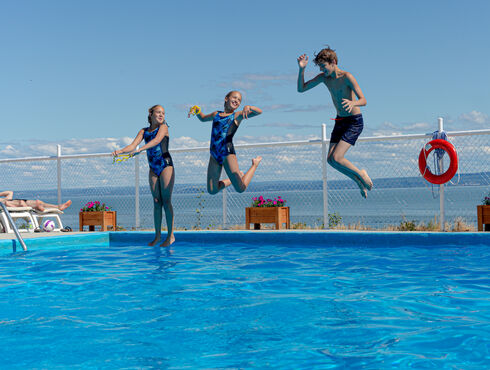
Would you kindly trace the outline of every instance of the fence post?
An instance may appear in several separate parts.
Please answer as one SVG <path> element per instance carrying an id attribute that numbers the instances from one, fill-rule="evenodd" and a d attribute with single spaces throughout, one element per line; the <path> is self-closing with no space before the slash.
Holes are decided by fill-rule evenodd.
<path id="1" fill-rule="evenodd" d="M 134 156 L 135 170 L 135 227 L 137 230 L 140 226 L 140 211 L 139 190 L 139 155 Z M 139 146 L 136 148 L 139 149 Z"/>
<path id="2" fill-rule="evenodd" d="M 322 124 L 322 164 L 322 169 L 323 191 L 323 220 L 324 218 L 323 227 L 324 229 L 328 229 L 329 225 L 328 214 L 328 199 L 327 176 L 327 145 L 326 124 Z"/>
<path id="3" fill-rule="evenodd" d="M 444 199 L 444 192 L 445 188 L 444 184 L 440 184 L 439 186 L 440 204 L 440 231 L 444 231 L 445 218 Z M 443 131 L 444 130 L 443 125 L 443 118 L 439 116 L 438 121 L 438 129 L 439 133 Z M 439 167 L 443 172 L 443 159 L 442 157 L 439 161 Z"/>
<path id="4" fill-rule="evenodd" d="M 60 204 L 62 203 L 61 198 L 62 200 L 61 187 L 61 145 L 57 145 L 57 194 L 58 204 Z"/>
<path id="5" fill-rule="evenodd" d="M 222 203 L 223 211 L 222 215 L 223 219 L 223 229 L 227 228 L 226 227 L 227 221 L 227 191 L 225 187 L 222 192 Z"/>

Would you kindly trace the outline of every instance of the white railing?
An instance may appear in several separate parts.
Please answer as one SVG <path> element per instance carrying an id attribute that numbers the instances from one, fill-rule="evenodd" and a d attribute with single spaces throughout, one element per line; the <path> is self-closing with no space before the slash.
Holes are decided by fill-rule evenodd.
<path id="1" fill-rule="evenodd" d="M 481 174 L 473 195 L 447 195 L 444 185 L 437 187 L 439 208 L 434 214 L 435 203 L 426 194 L 433 194 L 435 189 L 422 180 L 416 189 L 404 186 L 404 182 L 420 177 L 417 164 L 418 152 L 433 134 L 361 137 L 347 155 L 357 166 L 367 168 L 376 186 L 367 200 L 360 199 L 353 182 L 327 166 L 326 158 L 328 143 L 326 125 L 322 125 L 320 139 L 312 140 L 235 145 L 241 169 L 248 168 L 245 159 L 261 154 L 264 158 L 249 189 L 243 194 L 238 194 L 229 188 L 220 196 L 203 195 L 209 147 L 183 148 L 170 150 L 176 167 L 176 188 L 173 199 L 177 227 L 232 227 L 244 223 L 241 210 L 248 205 L 252 196 L 274 191 L 289 193 L 293 223 L 316 227 L 329 228 L 330 214 L 338 214 L 346 224 L 368 224 L 375 228 L 395 224 L 397 219 L 424 219 L 426 223 L 434 215 L 438 216 L 439 229 L 444 229 L 448 205 L 452 214 L 449 218 L 454 220 L 458 213 L 455 209 L 463 197 L 468 204 L 468 209 L 461 213 L 469 224 L 475 224 L 470 208 L 476 205 L 475 194 L 490 188 L 489 130 L 454 131 L 446 133 L 455 143 L 460 160 L 461 174 Z M 152 208 L 151 197 L 140 197 L 148 192 L 146 176 L 140 176 L 140 171 L 147 171 L 146 157 L 139 156 L 122 164 L 111 165 L 110 153 L 100 153 L 73 155 L 62 155 L 62 147 L 57 145 L 57 155 L 24 158 L 0 159 L 0 190 L 7 189 L 29 194 L 44 200 L 53 198 L 52 192 L 43 191 L 56 189 L 55 201 L 59 203 L 76 189 L 83 193 L 75 207 L 87 201 L 107 198 L 118 203 L 118 218 L 127 227 L 152 228 Z M 384 191 L 376 185 L 386 180 L 399 183 Z M 468 190 L 468 183 L 450 185 L 451 189 Z M 425 208 L 409 210 L 416 200 L 425 203 Z M 78 209 L 66 211 L 75 223 Z M 132 196 L 121 191 L 123 187 L 135 190 Z M 322 186 L 315 189 L 314 183 Z M 389 189 L 399 190 L 400 194 Z"/>

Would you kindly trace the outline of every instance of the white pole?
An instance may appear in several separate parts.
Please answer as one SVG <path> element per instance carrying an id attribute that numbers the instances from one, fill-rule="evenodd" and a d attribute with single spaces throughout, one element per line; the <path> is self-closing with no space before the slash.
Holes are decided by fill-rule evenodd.
<path id="1" fill-rule="evenodd" d="M 135 161 L 134 160 L 135 166 L 135 227 L 137 230 L 140 226 L 140 215 L 139 208 L 140 210 L 139 189 L 139 155 L 138 155 L 134 157 Z M 139 149 L 139 146 L 136 148 Z"/>
<path id="2" fill-rule="evenodd" d="M 322 169 L 323 191 L 323 216 L 324 221 L 323 226 L 324 229 L 328 229 L 329 224 L 328 215 L 328 199 L 327 176 L 327 145 L 326 124 L 322 124 Z"/>
<path id="3" fill-rule="evenodd" d="M 221 192 L 223 193 L 222 197 L 223 205 L 223 215 L 222 213 L 223 221 L 223 226 L 224 230 L 226 228 L 227 220 L 227 193 L 226 188 Z"/>
<path id="4" fill-rule="evenodd" d="M 57 145 L 57 194 L 58 204 L 61 204 L 62 195 L 61 194 L 61 145 Z"/>
<path id="5" fill-rule="evenodd" d="M 444 184 L 440 184 L 439 195 L 440 193 L 440 231 L 444 231 L 445 218 L 444 199 L 444 194 L 445 188 Z M 439 116 L 438 121 L 438 129 L 440 133 L 444 130 L 443 125 L 443 118 Z M 442 171 L 443 169 L 443 159 L 442 157 L 439 161 L 439 167 Z"/>

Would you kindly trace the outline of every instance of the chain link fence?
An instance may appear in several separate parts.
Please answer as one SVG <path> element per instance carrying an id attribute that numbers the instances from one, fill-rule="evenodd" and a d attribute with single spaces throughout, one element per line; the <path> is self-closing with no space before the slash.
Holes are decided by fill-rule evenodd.
<path id="1" fill-rule="evenodd" d="M 249 145 L 235 145 L 240 169 L 246 173 L 253 157 L 260 156 L 264 157 L 249 187 L 244 193 L 238 193 L 231 187 L 213 196 L 206 193 L 206 180 L 209 152 L 207 148 L 178 149 L 171 151 L 175 167 L 176 179 L 172 200 L 175 216 L 175 227 L 179 229 L 196 229 L 243 228 L 245 221 L 245 207 L 250 206 L 253 198 L 261 195 L 267 198 L 282 197 L 290 208 L 292 226 L 299 228 L 317 228 L 330 227 L 376 229 L 393 229 L 405 223 L 437 225 L 440 219 L 440 187 L 424 180 L 418 171 L 418 158 L 420 150 L 431 139 L 430 135 L 422 135 L 362 138 L 347 153 L 346 157 L 359 168 L 366 169 L 375 184 L 367 199 L 363 199 L 355 183 L 331 167 L 327 167 L 327 189 L 328 225 L 324 225 L 324 202 L 322 164 L 322 140 L 287 143 L 276 143 Z M 99 200 L 117 211 L 118 225 L 127 229 L 153 229 L 153 202 L 148 183 L 148 167 L 145 154 L 114 165 L 109 153 L 90 155 L 9 159 L 0 159 L 0 190 L 14 190 L 14 198 L 39 199 L 49 203 L 58 204 L 58 160 L 61 168 L 60 175 L 62 201 L 72 199 L 73 205 L 64 212 L 63 222 L 78 230 L 78 212 L 86 202 Z M 444 188 L 445 221 L 451 224 L 460 222 L 474 229 L 476 225 L 476 206 L 490 190 L 490 129 L 470 132 L 446 133 L 457 150 L 459 159 L 459 172 Z M 432 158 L 427 158 L 430 169 L 434 168 Z M 444 170 L 449 165 L 445 159 Z"/>

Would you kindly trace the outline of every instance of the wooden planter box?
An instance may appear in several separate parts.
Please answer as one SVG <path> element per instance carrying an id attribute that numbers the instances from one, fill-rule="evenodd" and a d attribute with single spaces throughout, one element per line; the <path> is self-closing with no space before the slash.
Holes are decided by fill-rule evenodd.
<path id="1" fill-rule="evenodd" d="M 490 205 L 478 205 L 477 208 L 478 230 L 479 231 L 490 231 Z"/>
<path id="2" fill-rule="evenodd" d="M 281 229 L 285 223 L 286 225 L 286 229 L 290 229 L 290 218 L 289 207 L 246 207 L 246 223 L 245 227 L 247 230 L 250 229 L 250 224 L 254 224 L 254 229 L 260 229 L 260 223 L 274 223 L 276 229 Z"/>
<path id="3" fill-rule="evenodd" d="M 116 211 L 97 211 L 93 212 L 79 212 L 79 227 L 82 232 L 84 226 L 89 226 L 89 231 L 94 231 L 96 226 L 100 226 L 102 231 L 107 231 L 108 226 L 112 226 L 113 230 L 117 229 L 116 228 Z"/>

